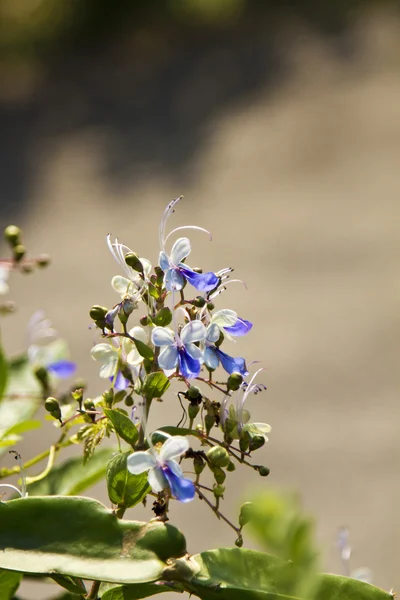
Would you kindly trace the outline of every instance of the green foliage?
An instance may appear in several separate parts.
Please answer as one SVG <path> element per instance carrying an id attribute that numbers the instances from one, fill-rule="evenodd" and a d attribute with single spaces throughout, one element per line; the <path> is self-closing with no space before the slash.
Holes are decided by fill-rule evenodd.
<path id="1" fill-rule="evenodd" d="M 14 571 L 9 571 L 0 569 L 0 582 L 1 600 L 10 600 L 13 598 L 16 591 L 17 590 L 22 579 L 22 574 Z"/>
<path id="2" fill-rule="evenodd" d="M 350 578 L 336 575 L 324 574 L 319 577 L 318 599 L 327 600 L 394 600 L 394 594 L 385 591 L 375 586 Z"/>
<path id="3" fill-rule="evenodd" d="M 132 338 L 139 353 L 142 357 L 148 360 L 153 361 L 154 357 L 153 350 L 147 345 L 143 342 L 137 339 L 133 338 Z"/>
<path id="4" fill-rule="evenodd" d="M 113 448 L 102 448 L 97 450 L 89 461 L 84 464 L 81 456 L 67 459 L 60 464 L 53 467 L 49 474 L 43 479 L 33 483 L 28 486 L 29 496 L 66 495 L 76 495 L 81 493 L 87 488 L 101 480 L 105 476 L 107 463 L 115 451 Z"/>
<path id="5" fill-rule="evenodd" d="M 80 596 L 86 593 L 86 588 L 82 580 L 78 578 L 67 575 L 56 575 L 52 574 L 51 577 L 57 584 L 66 589 L 73 594 Z"/>
<path id="6" fill-rule="evenodd" d="M 122 439 L 134 447 L 138 439 L 138 430 L 129 417 L 118 410 L 110 409 L 104 409 L 104 412 L 109 419 L 112 423 L 115 431 Z"/>
<path id="7" fill-rule="evenodd" d="M 0 456 L 6 451 L 6 447 L 14 444 L 21 439 L 20 433 L 36 426 L 36 422 L 31 420 L 37 409 L 37 402 L 30 399 L 7 399 L 0 402 Z"/>
<path id="8" fill-rule="evenodd" d="M 146 376 L 141 393 L 148 399 L 161 398 L 170 386 L 170 381 L 163 372 L 159 371 L 158 372 L 152 373 Z"/>
<path id="9" fill-rule="evenodd" d="M 145 598 L 152 597 L 158 594 L 167 592 L 180 591 L 175 587 L 173 588 L 166 585 L 146 584 L 136 584 L 138 585 L 116 586 L 109 589 L 101 596 L 101 600 L 140 600 Z"/>
<path id="10" fill-rule="evenodd" d="M 141 502 L 146 495 L 151 489 L 147 480 L 147 473 L 136 475 L 131 474 L 127 469 L 127 457 L 132 453 L 127 452 L 118 454 L 111 459 L 107 466 L 106 478 L 109 497 L 112 503 L 117 505 L 122 508 L 127 508 L 132 507 Z"/>
<path id="11" fill-rule="evenodd" d="M 84 464 L 92 457 L 97 446 L 103 441 L 104 437 L 110 435 L 111 425 L 110 421 L 107 419 L 101 419 L 95 423 L 83 426 L 77 434 L 77 440 L 83 443 L 83 448 Z"/>
<path id="12" fill-rule="evenodd" d="M 121 583 L 146 583 L 156 581 L 167 566 L 167 560 L 185 555 L 186 545 L 183 535 L 173 526 L 156 521 L 148 523 L 120 520 L 100 503 L 85 497 L 29 497 L 0 503 L 0 568 L 35 574 L 63 574 L 81 578 Z"/>

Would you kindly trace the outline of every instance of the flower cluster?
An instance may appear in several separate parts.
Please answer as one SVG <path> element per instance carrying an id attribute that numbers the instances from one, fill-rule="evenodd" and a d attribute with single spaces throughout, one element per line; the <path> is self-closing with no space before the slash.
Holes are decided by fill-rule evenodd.
<path id="1" fill-rule="evenodd" d="M 229 466 L 233 469 L 232 456 L 237 457 L 231 443 L 239 440 L 239 461 L 246 463 L 245 456 L 265 443 L 270 428 L 267 424 L 252 423 L 244 405 L 249 394 L 261 391 L 265 386 L 256 385 L 254 381 L 258 371 L 247 381 L 249 374 L 244 357 L 232 355 L 225 347 L 236 338 L 248 334 L 253 324 L 229 308 L 216 308 L 216 303 L 230 282 L 241 280 L 229 280 L 232 268 L 224 268 L 215 272 L 205 272 L 188 266 L 186 262 L 191 252 L 191 243 L 187 237 L 178 237 L 169 249 L 172 237 L 184 230 L 202 231 L 212 237 L 206 229 L 192 225 L 178 227 L 167 233 L 168 222 L 180 197 L 168 204 L 158 229 L 160 249 L 158 265 L 153 268 L 149 260 L 140 257 L 127 246 L 107 236 L 107 245 L 123 273 L 113 277 L 111 285 L 119 295 L 119 300 L 111 309 L 98 305 L 92 307 L 90 315 L 103 335 L 103 340 L 91 349 L 92 358 L 100 363 L 100 376 L 110 381 L 113 390 L 124 395 L 128 406 L 134 404 L 135 422 L 139 423 L 141 446 L 128 458 L 128 470 L 136 476 L 148 470 L 148 480 L 154 492 L 159 493 L 164 489 L 170 495 L 184 502 L 193 499 L 202 469 L 207 464 L 214 473 L 217 487 L 221 487 L 226 475 L 222 468 Z M 174 377 L 185 385 L 186 391 L 179 393 L 188 401 L 187 410 L 191 429 L 208 447 L 216 444 L 208 440 L 211 427 L 219 427 L 223 433 L 223 441 L 217 443 L 229 460 L 215 465 L 203 451 L 193 451 L 186 436 L 176 435 L 154 445 L 146 427 L 149 408 L 153 397 L 161 397 Z M 175 458 L 193 458 L 196 477 L 195 484 L 185 477 Z M 207 383 L 213 394 L 219 392 L 223 394 L 222 403 L 204 395 L 196 385 L 195 381 Z M 149 378 L 158 373 L 163 379 L 163 388 L 149 395 Z M 220 367 L 227 373 L 225 383 L 213 382 L 213 372 Z M 194 421 L 200 412 L 202 423 L 193 429 Z M 139 314 L 135 326 L 129 326 L 133 314 Z M 238 396 L 237 402 L 227 406 L 235 391 Z M 262 474 L 260 465 L 250 465 Z"/>

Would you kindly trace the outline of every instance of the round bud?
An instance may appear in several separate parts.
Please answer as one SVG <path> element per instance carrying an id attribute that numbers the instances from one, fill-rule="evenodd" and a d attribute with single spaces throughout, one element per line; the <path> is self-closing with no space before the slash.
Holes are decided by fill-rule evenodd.
<path id="1" fill-rule="evenodd" d="M 223 496 L 225 491 L 225 487 L 222 485 L 214 485 L 213 487 L 213 491 L 215 498 L 223 498 Z"/>
<path id="2" fill-rule="evenodd" d="M 236 372 L 233 372 L 228 378 L 227 382 L 227 386 L 229 390 L 234 391 L 238 390 L 240 387 L 243 381 L 243 377 L 240 373 Z"/>
<path id="3" fill-rule="evenodd" d="M 252 503 L 250 502 L 245 502 L 241 507 L 239 517 L 239 524 L 240 528 L 241 528 L 249 522 L 251 518 L 252 508 Z"/>
<path id="4" fill-rule="evenodd" d="M 134 403 L 133 397 L 129 395 L 125 398 L 124 402 L 127 407 L 132 407 Z"/>
<path id="5" fill-rule="evenodd" d="M 17 245 L 13 247 L 13 253 L 15 261 L 18 262 L 22 260 L 26 253 L 26 248 L 21 244 L 17 244 Z"/>
<path id="6" fill-rule="evenodd" d="M 36 259 L 36 263 L 38 267 L 43 268 L 47 267 L 50 263 L 51 259 L 50 255 L 46 254 L 40 254 Z"/>
<path id="7" fill-rule="evenodd" d="M 41 366 L 39 366 L 34 369 L 34 373 L 37 379 L 43 384 L 47 385 L 48 383 L 48 373 L 45 367 Z"/>
<path id="8" fill-rule="evenodd" d="M 4 237 L 7 242 L 13 247 L 14 247 L 19 244 L 20 238 L 22 232 L 20 228 L 14 225 L 10 225 L 5 228 L 4 233 Z"/>
<path id="9" fill-rule="evenodd" d="M 142 326 L 147 326 L 149 324 L 149 320 L 148 316 L 142 316 L 139 321 Z"/>
<path id="10" fill-rule="evenodd" d="M 260 435 L 253 435 L 251 439 L 249 445 L 249 451 L 251 452 L 256 450 L 260 448 L 265 444 L 265 440 L 264 436 Z"/>
<path id="11" fill-rule="evenodd" d="M 75 400 L 80 404 L 82 403 L 83 397 L 83 389 L 81 388 L 77 388 L 72 391 L 71 390 L 71 394 L 74 400 Z"/>
<path id="12" fill-rule="evenodd" d="M 108 311 L 108 309 L 99 305 L 93 305 L 89 312 L 91 318 L 96 321 L 97 320 L 103 320 Z"/>
<path id="13" fill-rule="evenodd" d="M 201 456 L 196 455 L 193 461 L 194 469 L 196 475 L 200 475 L 204 469 L 206 465 L 206 464 L 204 460 Z"/>
<path id="14" fill-rule="evenodd" d="M 242 536 L 239 536 L 235 541 L 235 545 L 240 548 L 243 546 L 243 540 Z"/>
<path id="15" fill-rule="evenodd" d="M 84 402 L 84 406 L 85 410 L 95 410 L 95 406 L 92 400 L 88 398 Z"/>
<path id="16" fill-rule="evenodd" d="M 230 462 L 229 455 L 226 449 L 221 446 L 213 446 L 207 453 L 207 457 L 210 465 L 217 467 L 226 467 Z"/>
<path id="17" fill-rule="evenodd" d="M 143 273 L 143 266 L 137 254 L 133 252 L 129 252 L 131 253 L 126 254 L 125 259 L 126 264 L 132 268 L 136 271 L 140 273 Z"/>
<path id="18" fill-rule="evenodd" d="M 201 296 L 197 296 L 193 301 L 193 305 L 197 307 L 198 308 L 202 308 L 205 306 L 206 302 L 205 298 Z"/>
<path id="19" fill-rule="evenodd" d="M 191 401 L 195 400 L 196 401 L 201 401 L 202 397 L 201 391 L 199 387 L 195 386 L 190 386 L 187 391 L 186 394 L 187 399 Z"/>
<path id="20" fill-rule="evenodd" d="M 129 316 L 134 310 L 136 307 L 136 303 L 130 298 L 125 298 L 122 302 L 122 309 L 125 315 Z"/>
<path id="21" fill-rule="evenodd" d="M 227 470 L 228 472 L 232 472 L 236 470 L 236 466 L 235 465 L 231 460 L 227 466 Z"/>
<path id="22" fill-rule="evenodd" d="M 53 397 L 50 397 L 46 399 L 45 404 L 45 410 L 51 413 L 60 409 L 58 401 Z"/>
<path id="23" fill-rule="evenodd" d="M 226 473 L 219 467 L 213 467 L 212 469 L 214 476 L 214 478 L 217 484 L 223 484 L 226 478 Z"/>
<path id="24" fill-rule="evenodd" d="M 215 306 L 212 302 L 209 302 L 207 305 L 207 309 L 210 311 L 214 310 Z"/>
<path id="25" fill-rule="evenodd" d="M 111 389 L 105 391 L 102 395 L 106 405 L 108 406 L 106 407 L 111 407 L 114 399 L 114 392 L 113 388 L 109 388 Z"/>
<path id="26" fill-rule="evenodd" d="M 265 477 L 269 475 L 270 473 L 270 469 L 264 466 L 259 466 L 257 469 L 260 475 L 260 476 Z"/>

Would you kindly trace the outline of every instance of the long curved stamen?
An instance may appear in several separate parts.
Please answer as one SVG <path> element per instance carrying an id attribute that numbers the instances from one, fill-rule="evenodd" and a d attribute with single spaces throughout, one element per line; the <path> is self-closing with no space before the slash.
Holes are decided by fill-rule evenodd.
<path id="1" fill-rule="evenodd" d="M 232 283 L 241 283 L 246 289 L 247 291 L 247 286 L 245 282 L 242 280 L 238 279 L 235 279 L 224 282 L 224 285 L 209 296 L 209 300 L 210 300 L 216 297 L 225 291 L 226 291 L 226 286 Z"/>
<path id="2" fill-rule="evenodd" d="M 243 419 L 243 410 L 244 404 L 248 396 L 254 388 L 253 382 L 258 374 L 266 368 L 262 367 L 255 372 L 249 382 L 246 388 L 243 392 L 241 400 L 238 399 L 237 408 L 237 415 L 240 426 L 242 425 Z"/>
<path id="3" fill-rule="evenodd" d="M 22 497 L 24 497 L 24 495 L 22 491 L 20 490 L 15 486 L 11 484 L 0 484 L 0 488 L 4 488 L 3 487 L 11 489 L 15 491 Z"/>
<path id="4" fill-rule="evenodd" d="M 185 226 L 181 226 L 174 229 L 165 237 L 164 242 L 164 246 L 170 237 L 170 236 L 179 231 L 189 229 L 193 230 L 197 230 L 205 233 L 208 234 L 210 241 L 212 241 L 212 237 L 211 232 L 207 230 L 204 228 L 192 225 L 187 225 Z"/>
<path id="5" fill-rule="evenodd" d="M 167 221 L 170 216 L 175 212 L 174 208 L 178 201 L 184 197 L 180 196 L 173 200 L 167 205 L 160 223 L 159 230 L 159 241 L 160 249 L 164 251 L 165 241 L 164 239 L 165 235 L 165 230 Z"/>
<path id="6" fill-rule="evenodd" d="M 21 456 L 19 453 L 13 450 L 9 450 L 9 454 L 14 454 L 15 458 L 18 463 L 20 468 L 21 482 L 21 497 L 25 497 L 27 495 L 26 488 L 26 478 L 24 469 Z"/>

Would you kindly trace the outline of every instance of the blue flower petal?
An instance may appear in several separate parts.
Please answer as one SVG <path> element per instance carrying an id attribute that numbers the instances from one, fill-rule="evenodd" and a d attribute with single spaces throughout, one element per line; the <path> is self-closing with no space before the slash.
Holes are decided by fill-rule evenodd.
<path id="1" fill-rule="evenodd" d="M 253 325 L 251 322 L 240 318 L 238 318 L 236 322 L 233 326 L 224 327 L 224 330 L 234 336 L 242 336 L 247 334 L 251 329 Z"/>
<path id="2" fill-rule="evenodd" d="M 116 377 L 111 377 L 109 378 L 112 383 L 113 381 L 114 387 L 117 390 L 122 390 L 126 389 L 129 385 L 130 382 L 124 377 L 120 371 L 118 371 Z"/>
<path id="3" fill-rule="evenodd" d="M 200 361 L 191 357 L 184 348 L 179 348 L 178 351 L 179 368 L 179 372 L 187 379 L 194 378 L 198 377 L 201 367 Z"/>
<path id="4" fill-rule="evenodd" d="M 225 353 L 218 349 L 215 350 L 225 371 L 230 374 L 234 372 L 238 372 L 244 376 L 247 376 L 248 374 L 246 367 L 245 359 L 241 357 L 234 358 Z"/>
<path id="5" fill-rule="evenodd" d="M 195 495 L 195 487 L 192 481 L 183 477 L 180 477 L 173 473 L 171 469 L 166 465 L 163 469 L 163 473 L 167 480 L 173 496 L 181 502 L 185 503 L 190 501 L 194 499 Z"/>
<path id="6" fill-rule="evenodd" d="M 219 282 L 219 278 L 213 272 L 201 273 L 197 273 L 187 267 L 180 264 L 179 269 L 180 272 L 190 284 L 198 290 L 203 291 L 209 291 L 215 288 Z"/>
<path id="7" fill-rule="evenodd" d="M 74 374 L 76 370 L 76 364 L 71 361 L 63 359 L 52 363 L 47 366 L 48 371 L 49 371 L 57 377 L 61 379 L 67 378 Z"/>
<path id="8" fill-rule="evenodd" d="M 182 289 L 184 285 L 185 281 L 183 276 L 178 269 L 170 268 L 165 272 L 164 283 L 165 286 L 168 291 L 178 291 Z"/>

